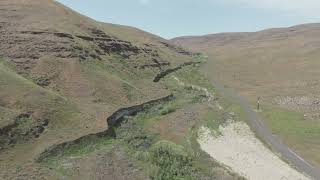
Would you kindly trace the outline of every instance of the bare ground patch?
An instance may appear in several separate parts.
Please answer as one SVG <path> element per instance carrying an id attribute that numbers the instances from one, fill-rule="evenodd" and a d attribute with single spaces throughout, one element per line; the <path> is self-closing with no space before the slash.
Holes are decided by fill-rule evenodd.
<path id="1" fill-rule="evenodd" d="M 217 135 L 208 128 L 202 127 L 199 132 L 199 137 L 198 141 L 202 149 L 215 159 L 220 162 L 231 168 L 232 170 L 249 179 L 270 180 L 270 179 L 277 180 L 287 179 L 294 180 L 304 180 L 308 178 L 291 167 L 274 154 L 268 149 L 256 138 L 254 134 L 246 124 L 242 122 L 231 122 L 225 126 L 219 126 L 220 135 Z"/>

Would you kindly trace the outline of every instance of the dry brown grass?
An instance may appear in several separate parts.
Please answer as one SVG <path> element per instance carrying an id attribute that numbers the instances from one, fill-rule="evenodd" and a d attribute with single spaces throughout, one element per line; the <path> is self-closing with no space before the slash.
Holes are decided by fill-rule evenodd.
<path id="1" fill-rule="evenodd" d="M 16 168 L 23 169 L 29 162 L 34 160 L 43 150 L 55 144 L 74 139 L 90 133 L 100 132 L 107 128 L 106 118 L 120 107 L 125 107 L 161 97 L 169 92 L 163 83 L 153 83 L 152 81 L 156 74 L 160 72 L 159 68 L 140 69 L 135 66 L 155 63 L 153 59 L 171 63 L 163 68 L 171 68 L 181 63 L 192 60 L 190 56 L 181 54 L 173 47 L 166 47 L 167 41 L 161 38 L 134 28 L 98 22 L 83 16 L 71 10 L 52 0 L 2 0 L 0 4 L 1 8 L 0 13 L 0 38 L 1 42 L 0 46 L 1 56 L 6 60 L 1 60 L 0 69 L 0 115 L 6 116 L 0 118 L 0 127 L 5 126 L 9 123 L 13 123 L 16 117 L 15 113 L 31 113 L 33 120 L 48 119 L 49 125 L 39 138 L 30 138 L 27 142 L 17 144 L 0 154 L 0 178 L 5 177 L 14 179 L 18 176 L 24 176 L 22 172 L 14 173 Z M 100 55 L 98 45 L 75 36 L 100 36 L 94 30 L 98 31 L 103 36 L 115 40 L 128 46 L 128 52 L 124 52 L 120 47 L 117 52 L 105 53 Z M 51 82 L 47 86 L 39 87 L 33 80 L 43 76 Z M 139 49 L 138 54 L 125 58 L 121 53 L 134 53 L 135 48 Z M 65 33 L 72 38 L 58 36 L 53 33 Z"/>
<path id="2" fill-rule="evenodd" d="M 208 65 L 203 68 L 209 78 L 226 86 L 233 88 L 240 94 L 245 97 L 255 106 L 258 97 L 262 97 L 262 110 L 266 114 L 278 114 L 281 118 L 277 118 L 278 123 L 272 123 L 276 117 L 264 116 L 265 121 L 275 134 L 306 158 L 319 165 L 320 161 L 313 157 L 318 157 L 319 151 L 313 149 L 319 149 L 319 141 L 317 140 L 319 135 L 319 123 L 320 123 L 318 98 L 320 94 L 320 80 L 319 82 L 320 68 L 319 53 L 320 42 L 318 38 L 320 34 L 320 24 L 308 24 L 287 28 L 273 29 L 252 33 L 230 33 L 211 35 L 196 37 L 186 37 L 174 39 L 175 43 L 184 45 L 192 50 L 203 52 L 209 55 Z M 294 111 L 302 118 L 296 121 L 290 115 Z M 280 107 L 287 109 L 283 111 L 277 109 Z M 284 128 L 289 131 L 283 132 Z M 299 133 L 294 129 L 299 129 Z M 294 146 L 292 142 L 297 143 Z"/>

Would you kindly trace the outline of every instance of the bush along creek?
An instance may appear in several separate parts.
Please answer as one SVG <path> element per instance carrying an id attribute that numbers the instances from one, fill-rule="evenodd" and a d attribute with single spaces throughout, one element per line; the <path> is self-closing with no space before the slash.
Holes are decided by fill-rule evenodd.
<path id="1" fill-rule="evenodd" d="M 221 167 L 211 159 L 208 155 L 201 151 L 196 140 L 198 123 L 204 123 L 200 121 L 188 123 L 184 126 L 176 123 L 172 123 L 173 129 L 185 129 L 183 136 L 184 140 L 180 142 L 174 142 L 157 132 L 151 130 L 154 126 L 167 128 L 168 124 L 175 121 L 179 118 L 179 113 L 188 114 L 190 109 L 196 106 L 204 106 L 208 104 L 207 92 L 194 88 L 190 88 L 177 83 L 177 77 L 189 84 L 196 83 L 200 86 L 207 85 L 206 80 L 198 73 L 198 68 L 195 64 L 192 66 L 186 66 L 178 71 L 166 76 L 162 77 L 162 81 L 157 83 L 164 83 L 172 93 L 164 97 L 130 107 L 121 108 L 106 119 L 108 124 L 108 129 L 103 132 L 88 135 L 75 140 L 54 146 L 48 149 L 39 156 L 38 162 L 44 164 L 50 168 L 60 172 L 62 177 L 68 179 L 73 177 L 73 169 L 65 166 L 76 159 L 81 159 L 91 155 L 109 152 L 115 147 L 120 148 L 124 151 L 128 160 L 136 167 L 140 168 L 147 179 L 167 180 L 184 179 L 215 179 L 216 175 L 212 169 Z M 206 89 L 212 90 L 213 88 L 208 85 Z M 195 118 L 201 119 L 201 116 Z"/>

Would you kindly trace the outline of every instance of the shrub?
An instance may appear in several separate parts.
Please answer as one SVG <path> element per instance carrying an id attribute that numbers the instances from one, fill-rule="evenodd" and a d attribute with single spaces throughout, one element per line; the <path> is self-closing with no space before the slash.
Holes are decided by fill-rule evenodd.
<path id="1" fill-rule="evenodd" d="M 166 115 L 171 113 L 174 112 L 175 112 L 175 108 L 170 106 L 171 107 L 164 107 L 160 110 L 160 114 L 162 115 Z"/>
<path id="2" fill-rule="evenodd" d="M 45 87 L 49 85 L 50 83 L 50 81 L 48 77 L 44 76 L 37 76 L 39 77 L 34 77 L 33 80 L 36 84 L 42 87 Z"/>
<path id="3" fill-rule="evenodd" d="M 153 167 L 152 177 L 150 178 L 158 180 L 172 180 L 189 179 L 193 179 L 192 176 L 193 171 L 192 164 L 192 158 L 185 152 L 184 147 L 180 146 L 168 141 L 159 141 L 150 148 L 149 158 Z"/>

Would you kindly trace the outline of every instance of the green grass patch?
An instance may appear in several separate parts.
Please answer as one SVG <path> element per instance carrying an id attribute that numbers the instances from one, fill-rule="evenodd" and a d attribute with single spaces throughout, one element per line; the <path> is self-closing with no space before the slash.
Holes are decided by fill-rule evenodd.
<path id="1" fill-rule="evenodd" d="M 218 131 L 216 130 L 218 130 L 220 125 L 221 125 L 221 121 L 220 123 L 219 118 L 222 118 L 218 116 L 220 116 L 219 112 L 216 112 L 212 110 L 212 111 L 207 112 L 204 118 L 205 123 L 206 121 L 206 126 L 211 129 L 214 130 Z"/>
<path id="2" fill-rule="evenodd" d="M 262 116 L 267 126 L 271 128 L 272 132 L 279 135 L 284 138 L 288 138 L 303 139 L 310 141 L 313 139 L 320 139 L 320 123 L 317 121 L 312 120 L 304 118 L 303 114 L 296 112 L 285 110 L 286 109 L 268 107 L 268 108 L 265 107 L 263 111 L 260 113 Z"/>
<path id="3" fill-rule="evenodd" d="M 107 138 L 100 138 L 96 137 L 98 138 L 90 138 L 83 140 L 76 144 L 70 145 L 68 148 L 58 149 L 50 155 L 46 157 L 46 159 L 42 162 L 44 163 L 48 166 L 54 168 L 59 168 L 61 161 L 65 161 L 70 158 L 80 158 L 85 156 L 91 153 L 99 150 L 108 151 L 113 147 L 114 141 L 113 139 Z"/>
<path id="4" fill-rule="evenodd" d="M 304 117 L 302 113 L 295 112 L 280 108 L 281 107 L 264 106 L 263 110 L 260 114 L 264 122 L 268 128 L 286 144 L 304 158 L 310 162 L 314 164 L 320 164 L 320 121 L 316 120 L 309 119 Z"/>
<path id="5" fill-rule="evenodd" d="M 176 76 L 180 79 L 180 80 L 189 84 L 197 85 L 208 89 L 208 91 L 214 91 L 214 88 L 208 80 L 209 79 L 206 79 L 204 75 L 199 72 L 199 67 L 198 65 L 194 65 L 192 66 L 187 67 L 189 68 L 184 68 L 181 70 L 174 73 L 172 74 Z"/>
<path id="6" fill-rule="evenodd" d="M 270 127 L 273 133 L 281 135 L 281 136 L 290 138 L 291 137 L 302 139 L 320 139 L 320 124 L 318 121 L 314 121 L 309 119 L 305 119 L 303 114 L 296 112 L 274 107 L 264 107 L 263 111 L 260 113 L 262 116 L 267 126 Z"/>
<path id="7" fill-rule="evenodd" d="M 175 107 L 171 106 L 163 106 L 165 107 L 161 107 L 160 112 L 161 115 L 166 115 L 176 111 Z"/>
<path id="8" fill-rule="evenodd" d="M 194 58 L 197 62 L 206 62 L 208 60 L 208 56 L 202 53 L 197 53 Z"/>

